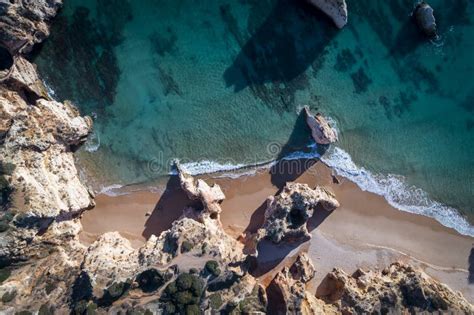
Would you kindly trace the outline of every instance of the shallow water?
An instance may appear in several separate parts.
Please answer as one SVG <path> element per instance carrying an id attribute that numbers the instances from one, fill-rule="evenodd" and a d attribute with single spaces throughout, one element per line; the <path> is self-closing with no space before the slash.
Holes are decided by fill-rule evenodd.
<path id="1" fill-rule="evenodd" d="M 201 169 L 221 168 L 267 161 L 305 147 L 309 141 L 309 134 L 298 112 L 305 103 L 334 119 L 340 131 L 339 147 L 349 153 L 355 163 L 374 174 L 399 174 L 408 188 L 412 185 L 422 188 L 430 197 L 470 215 L 474 201 L 474 104 L 473 61 L 474 49 L 473 2 L 468 0 L 432 1 L 439 27 L 440 39 L 431 42 L 419 34 L 409 17 L 414 1 L 398 0 L 386 2 L 371 0 L 347 1 L 350 13 L 349 23 L 343 30 L 337 31 L 327 18 L 301 1 L 279 0 L 152 1 L 100 0 L 69 0 L 53 27 L 51 37 L 39 51 L 35 59 L 45 80 L 59 99 L 72 99 L 84 113 L 96 115 L 94 137 L 80 155 L 80 162 L 98 178 L 96 185 L 127 184 L 152 180 L 168 172 L 171 161 L 176 158 L 186 162 L 211 161 L 200 165 Z M 419 194 L 407 194 L 408 202 L 419 202 Z"/>

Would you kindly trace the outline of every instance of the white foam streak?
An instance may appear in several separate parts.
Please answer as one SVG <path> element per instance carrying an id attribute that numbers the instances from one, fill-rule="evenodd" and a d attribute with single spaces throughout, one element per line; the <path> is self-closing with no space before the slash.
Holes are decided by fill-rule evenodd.
<path id="1" fill-rule="evenodd" d="M 389 204 L 396 208 L 407 212 L 419 214 L 433 218 L 445 226 L 455 229 L 460 233 L 466 235 L 474 236 L 474 227 L 469 224 L 465 218 L 461 216 L 457 210 L 430 199 L 427 193 L 421 189 L 407 184 L 402 176 L 394 175 L 390 174 L 386 175 L 373 174 L 362 167 L 358 167 L 352 160 L 349 154 L 338 147 L 334 147 L 329 150 L 321 159 L 326 165 L 335 170 L 338 175 L 345 177 L 358 185 L 362 190 L 371 192 L 382 196 L 387 200 Z"/>

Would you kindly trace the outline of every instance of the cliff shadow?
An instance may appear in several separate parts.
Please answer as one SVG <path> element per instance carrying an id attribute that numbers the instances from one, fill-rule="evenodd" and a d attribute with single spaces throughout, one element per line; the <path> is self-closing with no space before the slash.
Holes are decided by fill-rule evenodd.
<path id="1" fill-rule="evenodd" d="M 141 235 L 147 239 L 153 234 L 158 237 L 162 232 L 171 228 L 173 222 L 180 218 L 182 216 L 184 208 L 191 206 L 199 207 L 196 203 L 188 199 L 187 195 L 181 188 L 178 176 L 172 175 L 168 181 L 165 190 L 158 201 L 151 214 L 145 223 L 145 229 Z"/>
<path id="2" fill-rule="evenodd" d="M 337 32 L 336 28 L 328 17 L 320 11 L 304 1 L 277 0 L 267 18 L 256 31 L 251 30 L 251 25 L 255 25 L 254 21 L 249 21 L 247 32 L 253 35 L 245 42 L 246 33 L 240 30 L 232 13 L 229 6 L 221 7 L 221 14 L 223 19 L 227 23 L 232 34 L 241 47 L 241 50 L 233 62 L 225 71 L 223 76 L 227 86 L 233 86 L 236 93 L 248 87 L 258 86 L 267 83 L 285 84 L 293 80 L 306 71 L 320 55 L 324 54 L 325 48 Z M 263 8 L 261 14 L 267 14 Z M 253 15 L 258 17 L 258 13 Z"/>

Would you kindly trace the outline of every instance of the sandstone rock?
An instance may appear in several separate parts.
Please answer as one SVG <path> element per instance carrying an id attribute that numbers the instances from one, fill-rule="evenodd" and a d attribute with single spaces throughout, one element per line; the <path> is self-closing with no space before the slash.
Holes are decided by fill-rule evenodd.
<path id="1" fill-rule="evenodd" d="M 347 23 L 348 19 L 348 15 L 347 6 L 345 0 L 308 0 L 310 3 L 322 11 L 326 14 L 331 18 L 338 28 L 343 28 Z"/>
<path id="2" fill-rule="evenodd" d="M 323 301 L 316 299 L 316 297 L 310 293 L 306 291 L 306 284 L 314 277 L 315 269 L 306 253 L 298 255 L 296 262 L 289 267 L 284 267 L 275 277 L 270 285 L 269 290 L 274 294 L 274 298 L 281 299 L 283 307 L 276 312 L 284 314 L 327 314 L 336 313 L 334 309 L 329 306 L 324 305 Z"/>
<path id="3" fill-rule="evenodd" d="M 87 273 L 91 281 L 93 292 L 96 297 L 102 297 L 104 290 L 112 282 L 119 283 L 124 282 L 134 277 L 137 272 L 139 266 L 138 259 L 138 251 L 134 250 L 129 241 L 116 232 L 110 232 L 102 235 L 88 248 L 82 263 L 82 271 Z"/>
<path id="4" fill-rule="evenodd" d="M 335 129 L 331 127 L 327 120 L 319 113 L 314 116 L 311 113 L 308 107 L 305 107 L 306 120 L 307 124 L 311 130 L 313 139 L 319 144 L 327 145 L 338 141 L 338 137 L 337 133 Z"/>
<path id="5" fill-rule="evenodd" d="M 420 1 L 422 2 L 418 3 L 414 11 L 414 16 L 418 26 L 427 36 L 431 37 L 435 37 L 437 34 L 437 30 L 436 21 L 434 16 L 434 12 L 432 8 L 429 4 L 424 1 Z"/>
<path id="6" fill-rule="evenodd" d="M 0 0 L 0 45 L 8 48 L 14 56 L 20 51 L 26 53 L 31 49 L 33 45 L 42 41 L 49 36 L 49 22 L 56 14 L 62 4 L 62 0 L 47 0 L 25 1 L 18 1 Z"/>
<path id="7" fill-rule="evenodd" d="M 50 218 L 55 218 L 61 215 L 71 216 L 92 207 L 94 203 L 87 189 L 79 180 L 72 152 L 85 141 L 92 126 L 92 121 L 89 117 L 83 118 L 71 104 L 39 99 L 35 104 L 29 105 L 17 94 L 6 92 L 0 94 L 0 110 L 3 114 L 0 120 L 8 122 L 9 128 L 4 137 L 3 144 L 0 148 L 0 163 L 14 165 L 12 173 L 6 176 L 13 190 L 12 198 L 18 211 L 27 217 Z"/>
<path id="8" fill-rule="evenodd" d="M 220 222 L 219 217 L 221 211 L 220 203 L 226 198 L 219 185 L 215 184 L 210 186 L 204 181 L 200 179 L 196 180 L 182 168 L 177 161 L 175 165 L 177 169 L 182 189 L 186 192 L 187 196 L 192 200 L 199 200 L 203 206 L 202 212 L 198 217 L 207 216 Z"/>
<path id="9" fill-rule="evenodd" d="M 360 270 L 350 277 L 340 269 L 335 269 L 327 276 L 324 284 L 325 288 L 321 297 L 325 302 L 336 304 L 340 312 L 349 314 L 372 313 L 403 313 L 436 312 L 461 314 L 470 314 L 474 313 L 474 307 L 462 297 L 460 293 L 455 292 L 420 270 L 416 270 L 409 266 L 394 262 L 388 269 L 381 272 L 374 271 L 364 272 Z"/>
<path id="10" fill-rule="evenodd" d="M 334 195 L 325 188 L 319 187 L 312 189 L 307 184 L 291 183 L 287 183 L 280 194 L 275 197 L 271 196 L 267 201 L 267 208 L 265 212 L 265 219 L 263 227 L 260 231 L 261 235 L 271 240 L 275 243 L 279 243 L 283 240 L 288 241 L 304 241 L 311 237 L 307 229 L 306 224 L 309 218 L 313 216 L 314 211 L 318 204 L 321 204 L 326 210 L 331 211 L 338 207 L 339 204 Z"/>

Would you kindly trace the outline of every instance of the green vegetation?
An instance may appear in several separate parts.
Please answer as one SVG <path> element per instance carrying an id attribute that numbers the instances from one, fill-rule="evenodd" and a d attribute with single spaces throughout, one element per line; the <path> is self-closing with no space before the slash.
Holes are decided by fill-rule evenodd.
<path id="1" fill-rule="evenodd" d="M 46 304 L 41 305 L 41 306 L 38 312 L 38 315 L 54 315 L 54 307 L 46 303 Z"/>
<path id="2" fill-rule="evenodd" d="M 202 279 L 195 275 L 187 273 L 181 273 L 175 281 L 169 284 L 165 289 L 160 299 L 160 301 L 164 303 L 164 314 L 174 314 L 178 313 L 183 314 L 200 314 L 200 307 L 199 307 L 204 289 L 204 283 Z"/>
<path id="3" fill-rule="evenodd" d="M 171 275 L 165 273 L 155 269 L 150 269 L 145 271 L 144 271 L 137 276 L 136 281 L 138 282 L 140 289 L 144 292 L 152 292 L 158 289 L 163 286 L 165 282 L 169 280 Z"/>
<path id="4" fill-rule="evenodd" d="M 15 315 L 34 315 L 29 311 L 23 310 L 25 311 L 20 311 L 15 313 Z"/>
<path id="5" fill-rule="evenodd" d="M 14 215 L 12 212 L 8 211 L 6 212 L 4 212 L 2 216 L 0 218 L 0 233 L 3 232 L 7 231 L 9 228 L 9 224 L 13 219 Z"/>
<path id="6" fill-rule="evenodd" d="M 73 310 L 72 314 L 77 315 L 94 315 L 96 314 L 97 306 L 94 302 L 88 302 L 84 300 L 82 300 L 77 303 L 76 304 Z"/>
<path id="7" fill-rule="evenodd" d="M 2 300 L 3 303 L 7 303 L 12 301 L 15 297 L 17 292 L 14 289 L 13 291 L 9 291 L 4 293 L 1 300 Z"/>
<path id="8" fill-rule="evenodd" d="M 211 261 L 207 261 L 205 265 L 205 269 L 207 273 L 217 277 L 218 276 L 219 276 L 221 272 L 218 262 L 214 260 L 209 260 Z"/>
<path id="9" fill-rule="evenodd" d="M 0 284 L 1 284 L 7 279 L 10 277 L 11 273 L 10 269 L 5 268 L 1 268 L 3 269 L 0 269 Z"/>
<path id="10" fill-rule="evenodd" d="M 194 246 L 191 242 L 187 241 L 183 241 L 181 245 L 181 253 L 184 253 L 188 252 L 192 250 Z"/>
<path id="11" fill-rule="evenodd" d="M 221 295 L 218 293 L 216 293 L 209 296 L 209 303 L 212 309 L 217 310 L 221 307 L 223 303 Z"/>
<path id="12" fill-rule="evenodd" d="M 125 294 L 129 288 L 132 282 L 128 280 L 124 282 L 115 282 L 106 289 L 105 288 L 103 296 L 98 302 L 99 306 L 110 306 L 113 302 L 117 300 Z"/>

